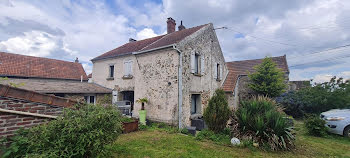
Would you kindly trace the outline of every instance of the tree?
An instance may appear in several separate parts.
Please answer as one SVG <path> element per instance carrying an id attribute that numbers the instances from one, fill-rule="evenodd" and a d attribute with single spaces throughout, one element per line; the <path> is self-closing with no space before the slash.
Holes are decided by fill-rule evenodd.
<path id="1" fill-rule="evenodd" d="M 210 99 L 207 107 L 204 112 L 204 119 L 206 123 L 208 126 L 209 130 L 216 132 L 216 133 L 221 132 L 223 131 L 226 126 L 231 112 L 230 111 L 227 100 L 225 96 L 225 92 L 221 89 L 217 89 L 215 92 L 215 93 L 211 99 Z"/>
<path id="2" fill-rule="evenodd" d="M 253 90 L 260 95 L 262 95 L 272 97 L 276 97 L 280 95 L 285 91 L 286 85 L 284 81 L 284 74 L 280 69 L 276 67 L 276 63 L 272 61 L 272 59 L 268 57 L 266 57 L 261 64 L 254 67 L 255 71 L 255 72 L 248 75 L 251 81 L 251 83 L 249 83 L 249 87 Z"/>

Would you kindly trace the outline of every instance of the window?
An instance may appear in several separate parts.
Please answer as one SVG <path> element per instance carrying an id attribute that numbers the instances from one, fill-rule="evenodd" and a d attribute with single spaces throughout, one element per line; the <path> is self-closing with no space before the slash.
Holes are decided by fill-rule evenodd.
<path id="1" fill-rule="evenodd" d="M 191 114 L 199 114 L 201 113 L 200 109 L 201 111 L 201 106 L 200 95 L 198 94 L 192 94 L 191 97 Z"/>
<path id="2" fill-rule="evenodd" d="M 85 102 L 91 104 L 95 104 L 96 100 L 96 96 L 94 95 L 87 95 L 89 96 L 84 96 Z"/>
<path id="3" fill-rule="evenodd" d="M 195 54 L 195 69 L 194 67 L 195 71 L 194 73 L 196 74 L 199 74 L 199 58 L 200 58 L 199 54 Z"/>
<path id="4" fill-rule="evenodd" d="M 217 64 L 216 69 L 217 72 L 216 77 L 219 81 L 220 79 L 220 64 Z"/>
<path id="5" fill-rule="evenodd" d="M 124 61 L 124 76 L 132 76 L 132 63 L 134 63 L 130 60 L 128 61 Z"/>
<path id="6" fill-rule="evenodd" d="M 220 81 L 222 80 L 222 75 L 223 69 L 221 64 L 217 63 L 215 63 L 213 69 L 214 73 L 213 71 L 213 76 L 215 80 Z"/>
<path id="7" fill-rule="evenodd" d="M 109 68 L 109 77 L 112 78 L 114 77 L 114 65 L 110 65 Z"/>
<path id="8" fill-rule="evenodd" d="M 204 67 L 205 69 L 204 60 L 204 56 L 199 54 L 199 53 L 192 52 L 191 55 L 191 73 L 192 73 L 199 76 L 202 75 L 204 75 L 204 70 L 205 72 Z"/>

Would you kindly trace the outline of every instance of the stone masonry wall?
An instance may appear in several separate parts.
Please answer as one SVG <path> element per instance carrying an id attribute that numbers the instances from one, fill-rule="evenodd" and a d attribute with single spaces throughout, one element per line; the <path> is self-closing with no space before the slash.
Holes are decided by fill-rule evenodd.
<path id="1" fill-rule="evenodd" d="M 34 116 L 16 114 L 4 112 L 0 112 L 0 138 L 3 137 L 8 137 L 13 135 L 15 131 L 19 129 L 20 128 L 29 128 L 46 122 L 50 120 L 49 118 L 38 117 Z M 2 109 L 19 111 L 26 112 L 41 114 L 58 116 L 58 115 L 62 114 L 63 110 L 63 108 L 50 105 L 30 102 L 27 101 L 4 97 L 0 97 L 0 108 Z"/>

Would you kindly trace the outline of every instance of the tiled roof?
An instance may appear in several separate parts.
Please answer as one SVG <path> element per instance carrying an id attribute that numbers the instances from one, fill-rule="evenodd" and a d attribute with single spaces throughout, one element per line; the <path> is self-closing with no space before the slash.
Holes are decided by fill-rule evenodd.
<path id="1" fill-rule="evenodd" d="M 91 78 L 92 78 L 92 73 L 91 73 L 86 77 Z"/>
<path id="2" fill-rule="evenodd" d="M 92 59 L 92 61 L 94 61 L 107 58 L 114 57 L 122 55 L 132 54 L 134 52 L 144 51 L 169 45 L 174 44 L 182 40 L 186 37 L 192 34 L 208 24 L 204 25 L 203 25 L 178 31 L 173 32 L 169 34 L 159 36 L 146 39 L 143 40 L 130 42 L 125 44 L 121 46 Z"/>
<path id="3" fill-rule="evenodd" d="M 41 93 L 68 93 L 72 94 L 75 93 L 85 93 L 83 94 L 92 93 L 110 93 L 113 91 L 112 90 L 101 86 L 94 83 L 83 82 L 77 81 L 61 80 L 57 80 L 51 79 L 53 80 L 43 79 L 26 79 L 10 78 L 7 80 L 1 81 L 1 84 L 16 83 L 14 84 L 20 85 L 19 88 L 31 91 L 33 91 Z"/>
<path id="4" fill-rule="evenodd" d="M 53 59 L 38 57 L 29 56 L 9 53 L 0 52 L 0 76 L 11 76 L 24 77 L 43 78 L 66 79 L 77 80 L 81 80 L 81 75 L 83 78 L 83 80 L 87 80 L 87 76 L 81 64 L 79 63 L 65 61 Z"/>
<path id="5" fill-rule="evenodd" d="M 239 75 L 247 75 L 249 71 L 250 73 L 253 72 L 254 72 L 254 66 L 261 64 L 263 59 L 256 59 L 254 60 L 248 60 L 238 61 L 226 62 L 227 67 L 229 71 L 229 72 L 223 85 L 223 90 L 226 91 L 233 92 Z M 287 63 L 286 56 L 280 56 L 278 57 L 272 57 L 272 60 L 276 63 L 278 68 L 279 68 L 284 72 L 289 73 L 289 71 Z"/>

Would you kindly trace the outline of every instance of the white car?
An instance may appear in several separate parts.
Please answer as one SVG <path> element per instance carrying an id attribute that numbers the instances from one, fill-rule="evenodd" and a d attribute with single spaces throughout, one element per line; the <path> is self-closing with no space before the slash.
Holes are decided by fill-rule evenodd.
<path id="1" fill-rule="evenodd" d="M 328 127 L 328 131 L 332 133 L 342 135 L 346 137 L 350 137 L 350 109 L 334 109 L 329 111 L 321 113 L 321 118 L 326 121 L 326 127 Z"/>

